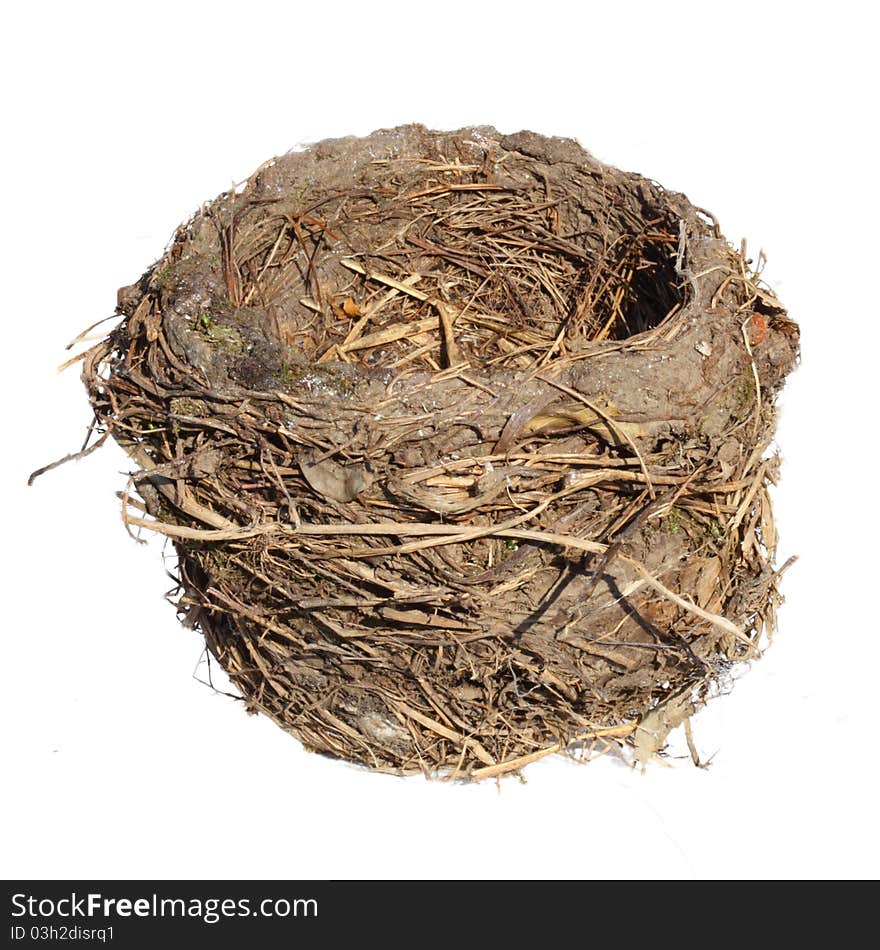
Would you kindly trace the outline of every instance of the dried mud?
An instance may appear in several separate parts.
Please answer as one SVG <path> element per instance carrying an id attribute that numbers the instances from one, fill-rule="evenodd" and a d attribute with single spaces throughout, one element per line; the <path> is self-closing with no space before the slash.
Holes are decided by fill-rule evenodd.
<path id="1" fill-rule="evenodd" d="M 386 771 L 485 777 L 511 772 L 548 753 L 631 744 L 642 761 L 662 748 L 666 732 L 712 694 L 734 663 L 756 655 L 776 607 L 775 533 L 767 488 L 778 462 L 765 456 L 775 428 L 774 398 L 797 359 L 798 328 L 709 214 L 647 179 L 600 164 L 573 141 L 478 128 L 442 133 L 410 126 L 315 145 L 268 162 L 239 189 L 217 197 L 180 228 L 164 258 L 119 294 L 120 327 L 85 357 L 84 377 L 100 429 L 111 433 L 138 464 L 125 499 L 126 523 L 167 533 L 180 552 L 181 608 L 240 690 L 250 710 L 265 713 L 309 747 Z"/>

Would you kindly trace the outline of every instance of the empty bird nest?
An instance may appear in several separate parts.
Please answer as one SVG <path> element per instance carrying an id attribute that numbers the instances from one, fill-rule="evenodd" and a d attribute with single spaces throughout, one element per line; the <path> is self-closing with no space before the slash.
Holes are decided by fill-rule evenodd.
<path id="1" fill-rule="evenodd" d="M 713 217 L 648 179 L 601 164 L 571 140 L 474 128 L 444 134 L 411 126 L 324 142 L 267 162 L 243 185 L 219 196 L 178 229 L 165 256 L 119 296 L 120 325 L 84 355 L 84 376 L 100 433 L 112 435 L 137 465 L 123 499 L 126 525 L 167 534 L 179 552 L 180 606 L 246 701 L 313 749 L 384 771 L 479 778 L 515 771 L 548 753 L 630 746 L 642 761 L 663 748 L 665 735 L 718 689 L 734 663 L 756 656 L 778 601 L 773 561 L 776 538 L 767 490 L 778 463 L 766 454 L 774 432 L 774 398 L 797 359 L 798 329 L 749 263 L 724 240 Z"/>

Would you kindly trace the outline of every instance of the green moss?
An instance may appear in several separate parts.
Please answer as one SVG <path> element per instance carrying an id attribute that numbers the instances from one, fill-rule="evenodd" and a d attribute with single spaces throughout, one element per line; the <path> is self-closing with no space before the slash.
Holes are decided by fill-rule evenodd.
<path id="1" fill-rule="evenodd" d="M 190 258 L 185 257 L 175 262 L 169 263 L 155 274 L 154 280 L 156 285 L 163 294 L 169 295 L 178 291 L 181 281 L 191 274 L 195 266 Z"/>
<path id="2" fill-rule="evenodd" d="M 679 509 L 672 507 L 663 521 L 663 525 L 666 531 L 671 534 L 677 534 L 682 528 L 682 515 Z"/>
<path id="3" fill-rule="evenodd" d="M 279 378 L 283 386 L 291 388 L 300 383 L 306 374 L 300 362 L 296 361 L 291 358 L 292 351 L 289 346 L 285 356 L 282 360 L 281 369 L 279 373 Z"/>
<path id="4" fill-rule="evenodd" d="M 346 397 L 354 393 L 354 382 L 346 373 L 327 365 L 304 364 L 303 357 L 291 347 L 287 347 L 286 354 L 282 362 L 279 378 L 282 384 L 289 389 L 305 388 L 311 391 L 325 389 L 336 395 Z"/>
<path id="5" fill-rule="evenodd" d="M 204 337 L 207 341 L 218 347 L 232 352 L 241 353 L 245 352 L 247 348 L 246 344 L 239 330 L 235 328 L 220 325 L 209 309 L 200 313 L 195 327 Z"/>
<path id="6" fill-rule="evenodd" d="M 741 373 L 735 385 L 732 409 L 734 416 L 741 421 L 746 417 L 755 403 L 757 391 L 754 377 L 751 371 Z"/>
<path id="7" fill-rule="evenodd" d="M 177 260 L 160 262 L 154 271 L 152 281 L 162 294 L 168 296 L 174 296 L 180 292 L 188 280 L 195 278 L 197 282 L 202 283 L 207 272 L 219 274 L 222 269 L 219 255 L 207 252 L 201 256 L 193 252 L 187 252 Z"/>

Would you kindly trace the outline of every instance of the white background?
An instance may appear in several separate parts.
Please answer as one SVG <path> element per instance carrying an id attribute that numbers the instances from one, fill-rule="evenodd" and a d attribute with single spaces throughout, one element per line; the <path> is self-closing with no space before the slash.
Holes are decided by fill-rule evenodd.
<path id="1" fill-rule="evenodd" d="M 878 870 L 876 695 L 878 669 L 876 427 L 878 284 L 875 30 L 866 4 L 700 3 L 336 3 L 17 3 L 5 13 L 3 48 L 2 354 L 3 680 L 2 875 L 8 877 L 442 877 L 876 877 Z M 698 771 L 682 756 L 638 774 L 609 757 L 580 767 L 556 757 L 527 769 L 527 781 L 466 786 L 380 776 L 306 753 L 288 735 L 192 678 L 202 651 L 198 635 L 182 628 L 162 594 L 171 587 L 158 542 L 138 546 L 123 530 L 115 496 L 130 465 L 114 445 L 25 486 L 29 471 L 80 446 L 90 414 L 76 368 L 56 375 L 70 338 L 114 309 L 116 288 L 139 277 L 194 208 L 296 144 L 408 122 L 448 129 L 478 123 L 575 137 L 601 159 L 648 175 L 716 213 L 728 238 L 769 252 L 767 277 L 802 327 L 803 362 L 785 390 L 778 441 L 784 462 L 776 499 L 782 559 L 795 552 L 802 558 L 786 577 L 779 634 L 765 656 L 695 720 L 696 742 L 713 765 Z"/>

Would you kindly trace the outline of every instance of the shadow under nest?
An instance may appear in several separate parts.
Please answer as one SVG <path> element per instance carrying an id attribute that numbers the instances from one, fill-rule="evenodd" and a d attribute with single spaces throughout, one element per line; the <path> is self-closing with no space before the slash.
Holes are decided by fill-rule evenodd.
<path id="1" fill-rule="evenodd" d="M 242 187 L 221 195 L 179 228 L 165 256 L 119 296 L 120 326 L 85 355 L 83 374 L 99 428 L 121 443 L 138 466 L 123 500 L 126 524 L 167 534 L 180 554 L 181 606 L 248 703 L 293 734 L 307 747 L 384 771 L 479 778 L 512 772 L 551 752 L 629 743 L 642 761 L 662 748 L 666 733 L 705 700 L 732 663 L 755 656 L 778 602 L 773 561 L 776 541 L 767 488 L 777 462 L 765 456 L 775 425 L 774 397 L 797 360 L 798 331 L 774 296 L 724 240 L 711 216 L 645 178 L 602 165 L 572 141 L 477 128 L 445 133 L 409 126 L 315 145 L 264 164 Z"/>

